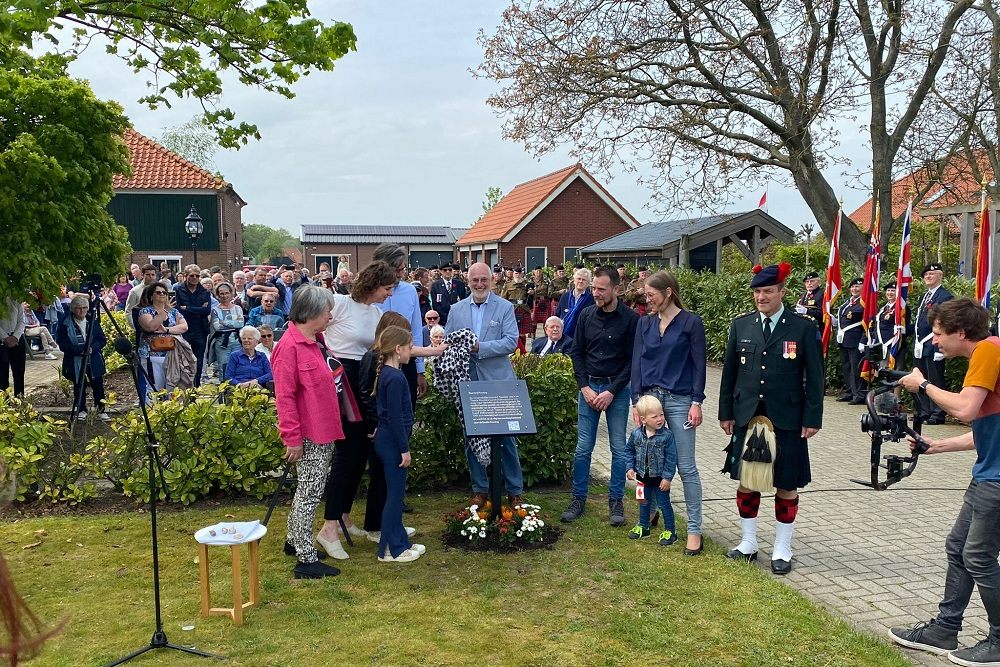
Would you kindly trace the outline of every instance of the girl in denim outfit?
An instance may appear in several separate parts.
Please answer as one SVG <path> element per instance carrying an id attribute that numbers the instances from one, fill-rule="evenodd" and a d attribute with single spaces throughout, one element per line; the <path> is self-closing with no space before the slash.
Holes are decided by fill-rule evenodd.
<path id="1" fill-rule="evenodd" d="M 640 426 L 631 433 L 627 445 L 629 467 L 626 473 L 627 479 L 641 481 L 644 485 L 646 498 L 639 501 L 639 522 L 629 533 L 630 540 L 650 537 L 650 496 L 654 499 L 663 516 L 664 528 L 659 537 L 659 545 L 670 546 L 677 541 L 674 516 L 669 497 L 669 489 L 677 467 L 677 453 L 672 432 L 665 426 L 666 420 L 662 406 L 658 398 L 652 395 L 645 395 L 639 398 L 635 406 L 639 416 Z"/>

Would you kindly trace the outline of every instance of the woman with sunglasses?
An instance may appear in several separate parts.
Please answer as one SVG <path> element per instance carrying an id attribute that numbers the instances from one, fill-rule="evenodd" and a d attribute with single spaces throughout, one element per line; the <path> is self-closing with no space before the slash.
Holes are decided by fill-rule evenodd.
<path id="1" fill-rule="evenodd" d="M 166 286 L 160 282 L 156 282 L 146 287 L 139 305 L 140 311 L 138 320 L 141 333 L 138 355 L 152 381 L 151 392 L 170 388 L 166 386 L 165 362 L 167 353 L 163 351 L 153 351 L 150 346 L 154 338 L 173 335 L 181 335 L 187 331 L 188 326 L 186 321 L 176 308 L 175 300 L 170 297 Z M 148 394 L 144 399 L 148 403 Z"/>
<path id="2" fill-rule="evenodd" d="M 244 325 L 244 317 L 242 308 L 234 303 L 235 291 L 232 285 L 227 282 L 221 282 L 215 289 L 215 295 L 219 303 L 212 308 L 211 319 L 212 336 L 211 341 L 211 348 L 216 364 L 217 377 L 221 380 L 225 372 L 230 355 L 242 346 L 238 334 Z"/>
<path id="3" fill-rule="evenodd" d="M 255 349 L 261 353 L 270 361 L 275 344 L 275 338 L 273 329 L 268 325 L 261 325 L 258 329 L 260 336 L 260 341 Z"/>

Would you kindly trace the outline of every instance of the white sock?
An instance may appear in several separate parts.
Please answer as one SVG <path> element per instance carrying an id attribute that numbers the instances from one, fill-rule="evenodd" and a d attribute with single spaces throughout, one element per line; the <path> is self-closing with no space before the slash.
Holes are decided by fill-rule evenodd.
<path id="1" fill-rule="evenodd" d="M 749 555 L 758 551 L 757 534 L 757 529 L 758 519 L 756 518 L 741 518 L 742 540 L 735 548 L 745 555 Z"/>
<path id="2" fill-rule="evenodd" d="M 781 560 L 790 562 L 792 558 L 791 542 L 794 529 L 794 523 L 779 523 L 776 524 L 776 530 L 772 560 Z"/>

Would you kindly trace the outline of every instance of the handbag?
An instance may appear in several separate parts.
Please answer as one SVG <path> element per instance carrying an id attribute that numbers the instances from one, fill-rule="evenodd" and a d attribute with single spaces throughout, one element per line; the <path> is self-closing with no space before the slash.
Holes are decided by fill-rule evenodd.
<path id="1" fill-rule="evenodd" d="M 343 364 L 327 350 L 325 346 L 321 346 L 329 368 L 333 376 L 334 382 L 336 388 L 340 413 L 344 421 L 351 423 L 358 423 L 362 421 L 361 411 L 348 381 Z"/>
<path id="2" fill-rule="evenodd" d="M 150 342 L 150 350 L 153 352 L 161 352 L 174 351 L 176 342 L 172 335 L 159 335 L 153 337 Z"/>

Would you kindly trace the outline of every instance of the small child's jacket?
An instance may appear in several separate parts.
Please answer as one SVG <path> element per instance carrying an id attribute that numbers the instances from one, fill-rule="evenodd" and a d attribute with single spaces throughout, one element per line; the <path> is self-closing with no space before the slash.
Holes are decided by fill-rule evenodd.
<path id="1" fill-rule="evenodd" d="M 651 437 L 647 436 L 644 426 L 640 426 L 631 433 L 627 444 L 628 456 L 628 468 L 635 470 L 638 478 L 656 477 L 672 481 L 676 470 L 677 462 L 677 454 L 673 435 L 665 425 Z"/>

